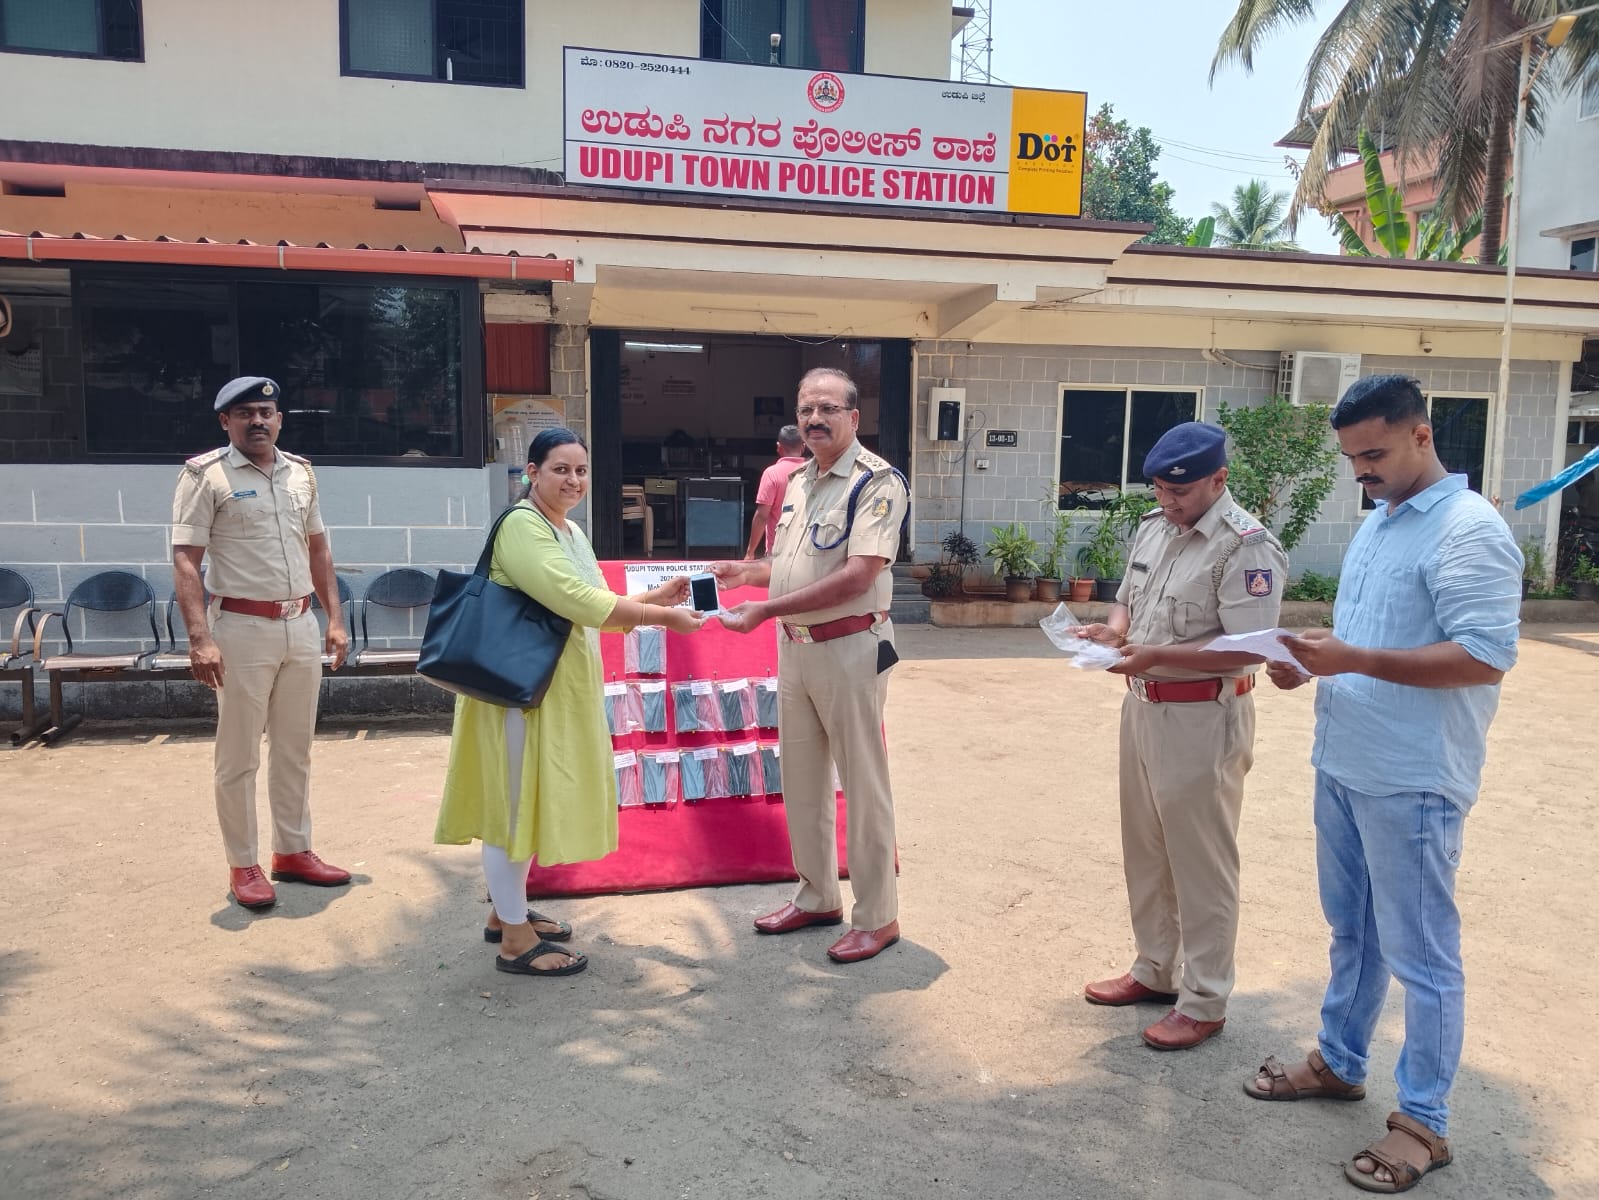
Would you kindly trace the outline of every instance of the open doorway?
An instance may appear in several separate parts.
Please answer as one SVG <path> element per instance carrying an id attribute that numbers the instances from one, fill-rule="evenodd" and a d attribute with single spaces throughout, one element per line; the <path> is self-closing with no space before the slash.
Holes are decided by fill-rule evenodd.
<path id="1" fill-rule="evenodd" d="M 832 366 L 849 373 L 860 391 L 859 437 L 863 445 L 898 462 L 897 443 L 908 444 L 909 374 L 895 369 L 901 356 L 908 361 L 908 345 L 874 340 L 644 331 L 606 331 L 610 336 L 595 339 L 594 430 L 615 429 L 620 448 L 617 518 L 606 520 L 608 505 L 595 505 L 595 542 L 602 556 L 635 559 L 705 559 L 742 556 L 748 544 L 761 474 L 776 461 L 778 431 L 793 421 L 798 379 L 811 367 Z M 614 397 L 603 384 L 609 375 L 598 357 L 615 353 Z M 906 426 L 902 436 L 884 430 L 885 407 L 892 427 Z"/>

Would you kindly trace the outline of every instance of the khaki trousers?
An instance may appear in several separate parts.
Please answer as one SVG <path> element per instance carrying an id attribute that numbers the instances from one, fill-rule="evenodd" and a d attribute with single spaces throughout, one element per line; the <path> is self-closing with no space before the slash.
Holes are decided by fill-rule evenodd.
<path id="1" fill-rule="evenodd" d="M 1120 804 L 1124 864 L 1137 957 L 1130 972 L 1138 981 L 1155 990 L 1178 993 L 1177 1011 L 1200 1021 L 1222 1020 L 1234 981 L 1234 956 L 1238 923 L 1239 857 L 1237 843 L 1244 779 L 1252 763 L 1255 717 L 1253 695 L 1228 695 L 1212 702 L 1148 703 L 1129 693 L 1124 701 L 1120 731 Z"/>
<path id="2" fill-rule="evenodd" d="M 224 683 L 217 693 L 218 717 L 214 759 L 215 802 L 229 866 L 244 867 L 259 863 L 255 787 L 263 732 L 269 740 L 268 791 L 273 820 L 273 849 L 280 854 L 295 853 L 311 849 L 311 823 L 309 805 L 310 759 L 321 675 L 321 633 L 315 617 L 309 612 L 290 620 L 267 619 L 217 610 L 213 612 L 212 635 L 223 655 Z"/>
<path id="3" fill-rule="evenodd" d="M 874 931 L 897 919 L 894 816 L 887 753 L 882 727 L 889 672 L 877 672 L 880 642 L 893 643 L 891 623 L 886 622 L 874 629 L 819 643 L 793 643 L 779 630 L 779 732 L 785 809 L 794 867 L 801 880 L 793 903 L 812 913 L 842 908 L 836 837 L 836 806 L 832 770 L 835 762 L 847 803 L 846 843 L 853 900 L 851 926 Z"/>

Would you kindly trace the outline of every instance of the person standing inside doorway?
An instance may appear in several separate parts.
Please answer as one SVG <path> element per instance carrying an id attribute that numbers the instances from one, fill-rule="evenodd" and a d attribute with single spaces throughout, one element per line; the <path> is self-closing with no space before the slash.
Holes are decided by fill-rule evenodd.
<path id="1" fill-rule="evenodd" d="M 745 560 L 759 559 L 763 538 L 767 556 L 772 553 L 783 500 L 790 477 L 805 464 L 803 437 L 798 426 L 790 424 L 779 429 L 776 448 L 779 458 L 763 472 L 756 495 L 756 508 L 752 520 Z"/>
<path id="2" fill-rule="evenodd" d="M 754 921 L 759 934 L 784 934 L 814 925 L 838 925 L 843 919 L 836 839 L 835 762 L 847 801 L 847 857 L 854 900 L 850 930 L 827 950 L 834 962 L 855 962 L 873 957 L 899 939 L 893 802 L 882 725 L 889 670 L 897 660 L 888 612 L 892 582 L 888 567 L 897 555 L 909 500 L 906 480 L 889 462 L 863 448 L 856 437 L 860 418 L 857 387 L 843 371 L 817 367 L 801 378 L 796 413 L 813 461 L 792 475 L 782 502 L 770 560 L 714 563 L 712 569 L 725 586 L 769 587 L 768 600 L 742 603 L 719 619 L 734 632 L 749 633 L 771 618 L 779 618 L 779 732 L 785 813 L 799 888 L 792 902 Z"/>
<path id="3" fill-rule="evenodd" d="M 1386 1132 L 1344 1166 L 1348 1181 L 1367 1192 L 1403 1192 L 1452 1158 L 1448 1143 L 1449 1096 L 1463 1047 L 1465 1001 L 1460 918 L 1454 895 L 1466 817 L 1478 796 L 1489 727 L 1498 707 L 1502 677 L 1516 663 L 1522 558 L 1507 524 L 1489 501 L 1469 489 L 1466 475 L 1451 475 L 1438 457 L 1419 382 L 1399 374 L 1360 379 L 1348 389 L 1330 418 L 1342 451 L 1375 507 L 1345 552 L 1331 629 L 1281 639 L 1303 669 L 1272 663 L 1267 672 L 1277 687 L 1293 688 L 1318 678 L 1312 757 L 1318 881 L 1323 912 L 1331 928 L 1330 968 L 1317 1045 L 1303 1062 L 1285 1066 L 1271 1057 L 1243 1087 L 1251 1097 L 1272 1101 L 1363 1099 L 1371 1044 L 1392 977 L 1404 987 L 1404 1040 L 1395 1071 L 1399 1108 L 1386 1118 Z"/>
<path id="4" fill-rule="evenodd" d="M 266 377 L 240 377 L 220 389 L 214 407 L 230 445 L 188 460 L 179 477 L 174 502 L 172 540 L 176 599 L 186 625 L 193 676 L 217 693 L 218 717 L 214 756 L 215 801 L 230 871 L 230 893 L 242 907 L 270 908 L 278 897 L 259 867 L 255 788 L 263 733 L 269 738 L 268 788 L 273 820 L 272 879 L 327 886 L 348 884 L 351 873 L 323 862 L 311 849 L 310 758 L 325 651 L 336 671 L 346 657 L 348 643 L 329 540 L 320 514 L 315 477 L 307 460 L 275 447 L 282 427 L 278 384 Z M 329 618 L 324 639 L 310 610 L 313 589 Z M 209 572 L 202 582 L 201 565 L 209 551 Z"/>

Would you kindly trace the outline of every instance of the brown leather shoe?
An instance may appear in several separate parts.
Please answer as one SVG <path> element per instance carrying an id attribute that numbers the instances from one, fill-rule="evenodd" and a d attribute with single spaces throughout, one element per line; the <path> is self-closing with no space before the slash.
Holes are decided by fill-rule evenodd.
<path id="1" fill-rule="evenodd" d="M 783 934 L 811 926 L 825 926 L 841 924 L 842 919 L 842 909 L 823 912 L 812 912 L 798 908 L 793 903 L 788 903 L 778 910 L 758 918 L 754 922 L 755 931 L 762 934 Z"/>
<path id="2" fill-rule="evenodd" d="M 1121 1006 L 1144 1003 L 1174 1004 L 1178 998 L 1176 994 L 1154 990 L 1141 983 L 1130 972 L 1119 977 L 1087 984 L 1084 989 L 1085 999 L 1091 1003 L 1110 1006 Z"/>
<path id="3" fill-rule="evenodd" d="M 257 864 L 246 867 L 230 867 L 230 894 L 239 905 L 248 909 L 264 909 L 273 906 L 277 899 L 276 893 Z"/>
<path id="4" fill-rule="evenodd" d="M 349 883 L 351 879 L 350 872 L 326 863 L 311 850 L 287 855 L 273 853 L 271 876 L 273 880 L 305 883 L 317 886 L 338 886 Z"/>
<path id="5" fill-rule="evenodd" d="M 1159 1050 L 1180 1050 L 1194 1047 L 1220 1032 L 1225 1024 L 1225 1018 L 1215 1021 L 1198 1021 L 1179 1012 L 1174 1009 L 1158 1022 L 1143 1030 L 1142 1037 L 1147 1046 Z"/>
<path id="6" fill-rule="evenodd" d="M 885 926 L 875 930 L 852 929 L 827 950 L 828 956 L 836 962 L 849 963 L 872 958 L 899 940 L 900 934 L 897 919 Z"/>

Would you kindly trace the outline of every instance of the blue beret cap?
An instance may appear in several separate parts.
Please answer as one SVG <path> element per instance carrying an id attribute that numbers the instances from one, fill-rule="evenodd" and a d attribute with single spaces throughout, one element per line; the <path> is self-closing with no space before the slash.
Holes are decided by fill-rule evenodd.
<path id="1" fill-rule="evenodd" d="M 253 400 L 258 398 L 276 403 L 281 395 L 281 390 L 274 380 L 266 377 L 247 376 L 233 379 L 220 389 L 214 405 L 214 410 L 220 413 L 233 404 Z"/>
<path id="2" fill-rule="evenodd" d="M 1144 476 L 1179 484 L 1193 481 L 1211 475 L 1227 464 L 1226 431 L 1218 426 L 1197 422 L 1185 422 L 1170 429 L 1157 441 L 1143 461 Z"/>

